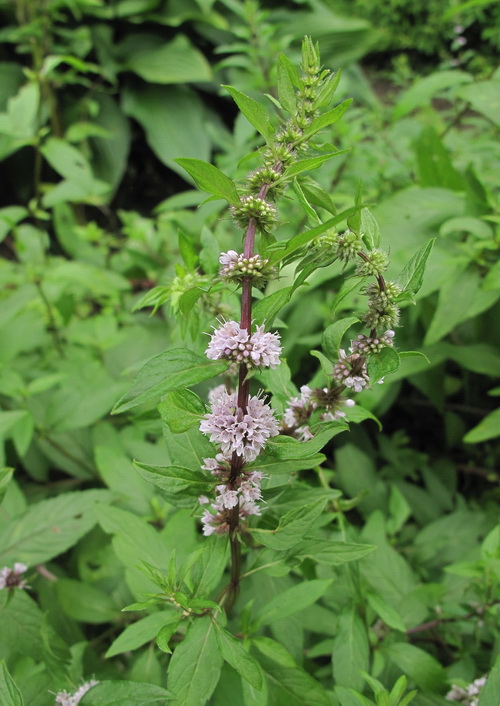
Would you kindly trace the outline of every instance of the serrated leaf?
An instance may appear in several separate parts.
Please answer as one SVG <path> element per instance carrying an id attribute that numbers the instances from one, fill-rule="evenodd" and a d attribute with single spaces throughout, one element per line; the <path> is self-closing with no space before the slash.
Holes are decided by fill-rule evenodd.
<path id="1" fill-rule="evenodd" d="M 346 100 L 338 106 L 314 119 L 310 125 L 306 129 L 301 139 L 303 141 L 307 140 L 321 130 L 339 121 L 352 103 L 352 99 Z"/>
<path id="2" fill-rule="evenodd" d="M 116 404 L 111 413 L 118 414 L 133 408 L 178 388 L 190 386 L 224 372 L 228 368 L 228 363 L 224 361 L 211 361 L 187 349 L 171 349 L 152 358 L 145 364 L 133 382 L 131 388 Z"/>
<path id="3" fill-rule="evenodd" d="M 263 683 L 262 674 L 258 664 L 254 658 L 246 651 L 241 642 L 226 630 L 215 623 L 217 630 L 216 635 L 220 650 L 224 660 L 230 664 L 240 675 L 244 679 L 252 685 L 258 692 L 262 690 Z"/>
<path id="4" fill-rule="evenodd" d="M 254 128 L 265 138 L 266 142 L 271 142 L 274 135 L 274 131 L 271 125 L 269 115 L 266 109 L 256 101 L 237 89 L 227 85 L 221 86 L 225 88 L 232 97 L 240 110 Z"/>
<path id="5" fill-rule="evenodd" d="M 142 646 L 156 637 L 161 629 L 167 624 L 173 624 L 177 625 L 181 618 L 179 614 L 163 610 L 147 616 L 128 626 L 125 629 L 113 642 L 106 652 L 105 657 L 110 658 L 122 653 L 134 650 Z"/>
<path id="6" fill-rule="evenodd" d="M 379 353 L 373 354 L 369 356 L 367 366 L 370 383 L 374 384 L 380 380 L 385 376 L 398 370 L 400 365 L 400 358 L 398 352 L 393 348 L 388 346 L 382 349 Z"/>
<path id="7" fill-rule="evenodd" d="M 277 87 L 279 100 L 284 109 L 292 115 L 295 113 L 296 107 L 296 96 L 290 75 L 289 61 L 282 53 L 278 58 L 277 65 Z"/>
<path id="8" fill-rule="evenodd" d="M 162 402 L 158 406 L 161 417 L 173 433 L 181 433 L 189 429 L 199 423 L 202 416 L 206 411 L 205 405 L 199 397 L 193 392 L 187 389 L 171 391 Z"/>
<path id="9" fill-rule="evenodd" d="M 265 322 L 268 326 L 272 325 L 274 319 L 281 309 L 287 304 L 291 297 L 292 293 L 292 287 L 285 287 L 263 298 L 256 303 L 253 309 L 253 318 L 256 324 L 259 325 Z"/>
<path id="10" fill-rule="evenodd" d="M 281 519 L 277 528 L 271 531 L 255 529 L 249 529 L 250 533 L 254 535 L 257 540 L 266 546 L 278 550 L 284 550 L 289 549 L 299 542 L 302 538 L 310 529 L 323 510 L 328 498 L 324 497 L 319 499 L 312 503 L 307 504 L 302 507 L 293 509 L 284 515 Z"/>
<path id="11" fill-rule="evenodd" d="M 24 701 L 21 693 L 14 681 L 10 675 L 4 660 L 0 661 L 0 703 L 4 706 L 24 706 Z"/>
<path id="12" fill-rule="evenodd" d="M 424 246 L 417 251 L 403 269 L 397 278 L 398 282 L 404 291 L 408 291 L 415 295 L 419 291 L 422 285 L 426 264 L 435 242 L 435 237 L 427 242 Z"/>
<path id="13" fill-rule="evenodd" d="M 211 696 L 218 682 L 223 659 L 215 634 L 215 630 L 211 617 L 198 618 L 191 624 L 183 641 L 176 648 L 169 664 L 168 673 L 168 687 L 174 695 L 176 706 L 203 706 Z"/>
<path id="14" fill-rule="evenodd" d="M 336 363 L 339 357 L 339 352 L 343 336 L 350 327 L 359 322 L 359 318 L 351 316 L 342 319 L 328 326 L 324 331 L 322 337 L 322 348 L 329 360 Z"/>
<path id="15" fill-rule="evenodd" d="M 290 179 L 300 174 L 305 171 L 311 171 L 321 166 L 325 162 L 332 158 L 350 152 L 346 149 L 321 155 L 314 157 L 299 160 L 291 164 L 285 171 L 282 178 L 284 180 Z"/>
<path id="16" fill-rule="evenodd" d="M 298 556 L 310 557 L 319 563 L 336 566 L 349 562 L 359 560 L 376 549 L 376 546 L 365 544 L 356 544 L 344 542 L 334 542 L 317 538 L 318 539 L 306 539 L 292 552 Z"/>
<path id="17" fill-rule="evenodd" d="M 0 532 L 0 565 L 6 565 L 21 562 L 31 566 L 45 562 L 66 551 L 71 547 L 95 525 L 96 521 L 94 506 L 97 501 L 106 501 L 112 497 L 110 492 L 103 490 L 86 490 L 59 495 L 55 498 L 41 501 L 30 506 L 22 517 L 18 516 L 3 526 Z"/>
<path id="18" fill-rule="evenodd" d="M 340 421 L 334 421 L 320 424 L 313 438 L 307 441 L 302 442 L 288 436 L 278 436 L 268 440 L 266 447 L 266 453 L 275 457 L 281 460 L 289 460 L 306 458 L 318 452 L 336 435 L 348 429 L 348 425 L 344 422 Z"/>
<path id="19" fill-rule="evenodd" d="M 174 495 L 180 493 L 195 497 L 203 493 L 209 492 L 212 485 L 209 478 L 201 472 L 177 466 L 154 466 L 134 461 L 134 465 L 142 477 L 166 492 Z"/>
<path id="20" fill-rule="evenodd" d="M 321 598 L 331 585 L 333 579 L 315 579 L 308 581 L 304 581 L 286 589 L 266 603 L 263 606 L 255 615 L 255 629 L 286 618 L 306 608 Z"/>
<path id="21" fill-rule="evenodd" d="M 87 692 L 80 701 L 80 706 L 124 706 L 149 706 L 155 704 L 159 706 L 163 706 L 172 696 L 171 692 L 149 683 L 142 683 L 131 681 L 102 681 Z"/>
<path id="22" fill-rule="evenodd" d="M 226 200 L 232 205 L 239 206 L 240 200 L 235 185 L 232 180 L 216 167 L 208 162 L 202 160 L 190 158 L 179 158 L 174 160 L 178 164 L 186 170 L 194 180 L 198 188 Z"/>

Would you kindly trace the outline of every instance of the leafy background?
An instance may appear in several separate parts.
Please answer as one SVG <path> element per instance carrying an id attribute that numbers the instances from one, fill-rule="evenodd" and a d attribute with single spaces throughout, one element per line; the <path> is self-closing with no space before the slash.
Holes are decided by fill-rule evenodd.
<path id="1" fill-rule="evenodd" d="M 0 213 L 0 429 L 4 469 L 0 478 L 0 566 L 28 563 L 31 591 L 2 592 L 0 652 L 27 705 L 52 704 L 52 692 L 89 678 L 130 681 L 125 697 L 116 683 L 100 703 L 155 703 L 165 699 L 167 653 L 156 647 L 155 638 L 172 617 L 168 611 L 152 611 L 145 617 L 121 609 L 154 589 L 154 582 L 136 567 L 143 561 L 166 568 L 172 548 L 183 560 L 204 545 L 190 503 L 176 508 L 138 474 L 131 459 L 154 465 L 175 464 L 189 442 L 194 466 L 208 452 L 192 432 L 174 436 L 149 403 L 116 417 L 108 414 L 143 364 L 154 355 L 185 344 L 201 355 L 206 344 L 198 334 L 237 305 L 201 290 L 216 274 L 218 253 L 239 243 L 221 202 L 206 202 L 174 159 L 191 157 L 211 161 L 238 182 L 255 164 L 245 157 L 261 143 L 220 85 L 228 83 L 262 101 L 264 93 L 274 94 L 276 56 L 283 50 L 296 63 L 304 32 L 319 42 L 325 66 L 343 71 L 338 98 L 354 97 L 354 104 L 330 137 L 336 148 L 350 150 L 313 173 L 339 211 L 352 205 L 361 179 L 363 196 L 377 219 L 394 275 L 430 237 L 436 241 L 416 304 L 405 307 L 397 346 L 426 354 L 405 360 L 399 371 L 362 397 L 362 404 L 382 421 L 382 432 L 369 420 L 328 445 L 325 479 L 344 494 L 348 541 L 377 546 L 377 551 L 344 568 L 339 557 L 313 570 L 303 556 L 298 570 L 257 573 L 241 594 L 241 606 L 255 598 L 252 628 L 244 622 L 232 632 L 252 636 L 252 650 L 268 678 L 269 704 L 291 703 L 390 704 L 360 672 L 368 672 L 390 690 L 402 674 L 419 690 L 415 705 L 441 704 L 449 683 L 469 682 L 491 670 L 498 647 L 498 470 L 500 343 L 498 324 L 500 289 L 498 185 L 496 179 L 500 73 L 494 62 L 500 36 L 498 3 L 345 2 L 338 0 L 258 4 L 233 0 L 119 0 L 18 0 L 0 3 L 0 153 L 3 189 Z M 349 314 L 361 301 L 355 292 L 333 307 L 341 272 L 322 267 L 278 316 L 287 361 L 297 386 L 316 376 L 317 360 L 309 355 L 336 316 Z M 215 688 L 211 703 L 266 703 L 229 659 L 218 682 L 185 695 L 174 671 L 167 686 L 183 693 L 181 703 L 204 703 L 204 694 Z M 312 225 L 294 198 L 283 203 L 280 237 L 289 237 Z M 306 468 L 302 480 L 310 493 L 318 492 L 316 475 Z M 285 512 L 302 502 L 292 497 L 276 510 Z M 292 272 L 284 271 L 277 289 L 292 283 Z M 492 687 L 479 704 L 496 706 Z M 205 589 L 214 590 L 221 576 L 215 572 Z M 302 578 L 310 600 L 299 599 Z M 153 316 L 140 302 L 157 305 Z"/>

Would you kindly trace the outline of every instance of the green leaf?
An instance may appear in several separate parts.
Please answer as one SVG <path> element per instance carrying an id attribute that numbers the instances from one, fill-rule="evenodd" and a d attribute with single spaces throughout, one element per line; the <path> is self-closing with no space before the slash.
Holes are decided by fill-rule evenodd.
<path id="1" fill-rule="evenodd" d="M 292 178 L 305 171 L 311 171 L 321 166 L 325 162 L 334 157 L 347 153 L 350 150 L 341 150 L 329 153 L 309 158 L 299 160 L 293 163 L 285 170 L 282 178 L 284 181 Z"/>
<path id="2" fill-rule="evenodd" d="M 151 358 L 143 367 L 133 382 L 131 389 L 117 402 L 111 413 L 118 414 L 179 388 L 193 385 L 210 378 L 223 372 L 227 369 L 228 363 L 224 361 L 211 361 L 187 349 L 171 349 Z"/>
<path id="3" fill-rule="evenodd" d="M 4 706 L 24 706 L 24 701 L 21 693 L 14 681 L 10 675 L 4 660 L 0 661 L 0 703 Z"/>
<path id="4" fill-rule="evenodd" d="M 284 54 L 280 54 L 277 61 L 277 81 L 278 99 L 283 108 L 292 115 L 294 115 L 296 108 L 296 97 L 295 92 L 290 74 L 290 61 Z"/>
<path id="5" fill-rule="evenodd" d="M 173 160 L 186 170 L 194 180 L 197 186 L 202 190 L 212 194 L 220 198 L 224 198 L 231 204 L 236 206 L 240 205 L 240 200 L 235 185 L 231 179 L 215 166 L 202 160 L 189 158 L 180 158 Z"/>
<path id="6" fill-rule="evenodd" d="M 331 585 L 333 579 L 315 579 L 308 581 L 304 581 L 286 589 L 266 603 L 255 615 L 255 629 L 286 618 L 306 608 L 320 599 Z"/>
<path id="7" fill-rule="evenodd" d="M 203 544 L 190 554 L 184 566 L 186 571 L 185 582 L 192 590 L 194 597 L 209 595 L 219 584 L 226 568 L 229 549 L 229 544 L 227 537 L 214 534 L 204 540 Z M 189 569 L 189 580 L 187 576 Z"/>
<path id="8" fill-rule="evenodd" d="M 206 410 L 205 404 L 202 401 L 194 392 L 186 389 L 181 389 L 168 393 L 165 400 L 158 405 L 158 410 L 163 420 L 168 426 L 173 433 L 181 433 L 186 431 L 200 422 L 201 417 L 205 414 Z"/>
<path id="9" fill-rule="evenodd" d="M 113 622 L 119 617 L 119 611 L 109 594 L 95 587 L 73 579 L 62 578 L 57 581 L 55 588 L 59 607 L 64 613 L 77 621 L 94 624 L 99 624 Z"/>
<path id="10" fill-rule="evenodd" d="M 134 650 L 153 640 L 164 626 L 170 624 L 178 624 L 181 617 L 178 613 L 172 614 L 172 612 L 164 610 L 147 616 L 128 626 L 125 629 L 113 642 L 106 652 L 105 657 L 110 658 L 122 653 Z"/>
<path id="11" fill-rule="evenodd" d="M 80 701 L 80 706 L 116 706 L 149 706 L 153 704 L 157 704 L 163 706 L 172 695 L 169 691 L 149 683 L 142 683 L 131 681 L 102 681 L 87 692 Z"/>
<path id="12" fill-rule="evenodd" d="M 369 356 L 367 366 L 370 383 L 374 384 L 379 381 L 385 376 L 398 370 L 400 365 L 400 360 L 398 352 L 393 347 L 385 347 L 380 352 Z"/>
<path id="13" fill-rule="evenodd" d="M 45 562 L 66 551 L 71 547 L 93 527 L 96 522 L 94 511 L 94 504 L 100 500 L 105 501 L 111 497 L 110 492 L 103 490 L 86 490 L 61 495 L 31 505 L 22 517 L 18 517 L 4 525 L 0 531 L 0 564 L 9 565 L 17 561 L 31 566 Z"/>
<path id="14" fill-rule="evenodd" d="M 413 680 L 418 687 L 433 692 L 438 692 L 445 689 L 446 681 L 446 673 L 444 669 L 435 658 L 421 649 L 407 643 L 399 642 L 390 645 L 383 649 L 384 654 L 405 674 Z"/>
<path id="15" fill-rule="evenodd" d="M 286 513 L 280 520 L 278 527 L 274 530 L 249 529 L 249 532 L 254 535 L 257 540 L 266 546 L 278 550 L 284 550 L 289 549 L 299 542 L 302 538 L 310 529 L 321 514 L 328 499 L 324 497 L 302 507 L 293 509 Z"/>
<path id="16" fill-rule="evenodd" d="M 327 706 L 331 706 L 332 703 L 323 685 L 318 682 L 303 669 L 299 667 L 285 667 L 270 663 L 263 657 L 262 662 L 265 669 L 269 688 L 269 697 L 268 704 L 274 706 Z"/>
<path id="17" fill-rule="evenodd" d="M 301 442 L 289 436 L 278 436 L 268 440 L 266 447 L 266 453 L 282 460 L 302 459 L 317 453 L 321 449 L 336 435 L 348 429 L 348 425 L 344 422 L 340 421 L 334 421 L 320 424 L 314 438 L 305 442 Z"/>
<path id="18" fill-rule="evenodd" d="M 340 305 L 348 295 L 356 289 L 366 281 L 367 277 L 350 277 L 342 282 L 341 286 L 335 297 L 332 307 L 330 311 L 330 316 L 334 317 Z"/>
<path id="19" fill-rule="evenodd" d="M 265 322 L 267 326 L 271 326 L 278 312 L 287 304 L 291 297 L 292 293 L 292 287 L 285 287 L 263 298 L 256 303 L 253 309 L 253 318 L 257 326 Z"/>
<path id="20" fill-rule="evenodd" d="M 269 115 L 266 109 L 256 101 L 237 89 L 227 85 L 221 86 L 225 88 L 232 97 L 240 110 L 254 128 L 265 138 L 266 142 L 271 142 L 274 135 L 274 131 L 271 125 Z"/>
<path id="21" fill-rule="evenodd" d="M 294 552 L 297 556 L 313 558 L 318 563 L 335 566 L 349 562 L 359 560 L 376 549 L 374 545 L 336 542 L 316 538 L 314 539 L 307 539 L 295 548 Z"/>
<path id="22" fill-rule="evenodd" d="M 0 470 L 0 505 L 4 498 L 8 488 L 8 486 L 13 476 L 14 469 L 10 468 L 4 468 Z"/>
<path id="23" fill-rule="evenodd" d="M 309 139 L 319 131 L 339 121 L 352 103 L 352 99 L 348 99 L 333 109 L 324 113 L 313 120 L 311 124 L 307 127 L 300 141 L 305 141 Z"/>
<path id="24" fill-rule="evenodd" d="M 263 686 L 262 674 L 258 664 L 254 658 L 246 651 L 241 642 L 226 630 L 215 623 L 217 630 L 216 635 L 220 650 L 224 660 L 230 664 L 240 675 L 244 679 L 252 685 L 256 690 L 261 691 Z"/>
<path id="25" fill-rule="evenodd" d="M 159 649 L 163 652 L 168 654 L 172 654 L 172 651 L 170 647 L 169 643 L 172 637 L 176 631 L 182 619 L 182 616 L 178 614 L 172 622 L 170 622 L 162 627 L 156 637 L 156 643 Z"/>
<path id="26" fill-rule="evenodd" d="M 457 96 L 465 100 L 471 104 L 473 109 L 481 113 L 491 120 L 496 126 L 500 125 L 500 81 L 496 80 L 490 80 L 486 81 L 482 81 L 461 87 L 456 93 Z"/>
<path id="27" fill-rule="evenodd" d="M 201 472 L 177 466 L 168 466 L 168 467 L 148 465 L 134 461 L 134 465 L 137 469 L 140 475 L 146 480 L 152 483 L 169 494 L 174 494 L 183 493 L 195 497 L 201 494 L 209 491 L 212 485 L 209 478 Z"/>
<path id="28" fill-rule="evenodd" d="M 473 268 L 464 269 L 459 267 L 450 272 L 451 276 L 440 288 L 437 306 L 432 320 L 425 336 L 424 343 L 430 345 L 440 340 L 449 333 L 460 323 L 470 317 L 471 305 L 480 292 L 481 281 L 479 273 Z"/>
<path id="29" fill-rule="evenodd" d="M 405 116 L 416 108 L 422 107 L 430 104 L 433 97 L 451 87 L 461 84 L 473 81 L 471 74 L 460 71 L 454 70 L 452 71 L 444 71 L 432 73 L 431 75 L 417 81 L 407 90 L 401 94 L 393 113 L 393 120 L 397 120 Z"/>
<path id="30" fill-rule="evenodd" d="M 369 670 L 369 644 L 365 626 L 363 621 L 354 609 L 342 613 L 339 618 L 337 634 L 335 638 L 332 656 L 333 675 L 336 684 L 353 688 L 362 691 L 364 682 L 361 672 Z"/>
<path id="31" fill-rule="evenodd" d="M 123 111 L 136 120 L 145 131 L 147 142 L 157 157 L 165 164 L 184 177 L 186 172 L 172 160 L 182 156 L 206 160 L 210 159 L 211 143 L 206 127 L 207 115 L 205 107 L 197 94 L 184 87 L 151 85 L 136 87 L 128 85 L 121 91 Z M 177 119 L 182 114 L 182 120 Z"/>
<path id="32" fill-rule="evenodd" d="M 378 224 L 372 213 L 366 207 L 361 210 L 361 231 L 368 247 L 370 249 L 378 248 L 380 244 L 380 229 Z"/>
<path id="33" fill-rule="evenodd" d="M 406 632 L 406 627 L 400 615 L 391 604 L 386 601 L 380 596 L 374 593 L 368 593 L 367 597 L 369 605 L 384 622 L 390 627 L 404 633 Z"/>
<path id="34" fill-rule="evenodd" d="M 319 453 L 303 459 L 295 459 L 281 460 L 265 454 L 261 454 L 256 461 L 248 465 L 248 468 L 252 468 L 262 470 L 265 474 L 274 475 L 296 472 L 318 467 L 327 459 L 323 454 Z"/>
<path id="35" fill-rule="evenodd" d="M 403 269 L 397 278 L 397 280 L 404 291 L 408 291 L 415 295 L 418 292 L 422 285 L 426 264 L 435 242 L 435 237 L 427 242 L 424 246 L 417 251 Z"/>
<path id="36" fill-rule="evenodd" d="M 149 83 L 166 84 L 212 81 L 212 72 L 209 64 L 202 53 L 194 47 L 185 35 L 178 33 L 171 42 L 161 41 L 157 47 L 151 46 L 150 35 L 138 38 L 141 43 L 136 49 L 129 52 L 126 58 L 125 68 L 129 69 Z"/>
<path id="37" fill-rule="evenodd" d="M 176 648 L 169 664 L 168 673 L 168 687 L 174 694 L 176 706 L 203 706 L 211 696 L 218 682 L 223 659 L 216 636 L 213 622 L 210 617 L 197 618 L 191 625 L 183 641 Z"/>
<path id="38" fill-rule="evenodd" d="M 285 259 L 298 250 L 300 250 L 311 241 L 334 226 L 343 221 L 356 211 L 355 207 L 345 210 L 339 214 L 318 226 L 293 237 L 287 242 L 285 247 L 276 252 L 271 253 L 269 259 L 269 264 L 273 265 Z"/>
<path id="39" fill-rule="evenodd" d="M 480 693 L 478 706 L 496 706 L 498 700 L 498 696 L 500 692 L 500 655 L 496 660 L 496 661 L 489 675 L 486 683 Z"/>
<path id="40" fill-rule="evenodd" d="M 322 348 L 329 360 L 336 363 L 339 357 L 339 352 L 341 345 L 342 339 L 348 329 L 355 324 L 359 322 L 359 318 L 351 316 L 342 319 L 328 326 L 324 331 L 322 337 Z"/>
<path id="41" fill-rule="evenodd" d="M 466 434 L 462 440 L 466 443 L 479 443 L 500 436 L 500 409 L 496 409 L 481 420 L 481 422 Z"/>
<path id="42" fill-rule="evenodd" d="M 459 191 L 463 191 L 465 187 L 463 177 L 455 170 L 448 151 L 444 146 L 435 129 L 431 126 L 425 126 L 415 144 L 415 148 L 417 160 L 418 180 L 422 187 L 440 187 L 447 188 Z"/>

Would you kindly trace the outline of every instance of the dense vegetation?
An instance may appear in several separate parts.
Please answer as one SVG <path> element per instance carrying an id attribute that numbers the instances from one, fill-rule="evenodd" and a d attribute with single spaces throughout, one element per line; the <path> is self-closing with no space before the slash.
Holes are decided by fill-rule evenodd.
<path id="1" fill-rule="evenodd" d="M 472 705 L 483 675 L 488 675 L 478 706 L 499 706 L 498 618 L 500 569 L 499 492 L 500 299 L 498 141 L 500 70 L 493 64 L 500 34 L 498 5 L 487 1 L 427 3 L 318 0 L 285 3 L 220 0 L 18 0 L 0 3 L 0 167 L 3 185 L 0 224 L 0 602 L 0 704 L 10 706 L 85 705 L 198 704 L 386 706 L 444 706 L 450 699 Z M 228 381 L 227 361 L 205 359 L 209 336 L 223 321 L 240 320 L 239 280 L 221 280 L 219 254 L 241 249 L 248 218 L 261 225 L 256 250 L 267 261 L 254 295 L 253 320 L 280 333 L 281 365 L 251 370 L 251 394 L 264 389 L 282 427 L 254 468 L 264 470 L 262 515 L 224 534 L 203 535 L 197 496 L 211 492 L 202 461 L 216 450 L 199 428 L 211 388 Z M 367 355 L 368 371 L 345 420 L 335 415 L 341 392 L 332 382 L 352 338 L 383 329 L 371 303 L 388 292 L 380 280 L 399 283 L 383 300 L 394 342 Z M 330 393 L 311 411 L 312 440 L 281 420 L 303 385 Z M 269 199 L 267 213 L 241 211 L 240 195 Z M 281 164 L 274 192 L 254 171 L 275 166 Z M 304 35 L 318 42 L 327 76 L 313 66 L 315 51 Z M 376 263 L 388 252 L 388 271 Z M 327 115 L 316 132 L 308 126 Z M 334 417 L 319 419 L 319 407 Z"/>

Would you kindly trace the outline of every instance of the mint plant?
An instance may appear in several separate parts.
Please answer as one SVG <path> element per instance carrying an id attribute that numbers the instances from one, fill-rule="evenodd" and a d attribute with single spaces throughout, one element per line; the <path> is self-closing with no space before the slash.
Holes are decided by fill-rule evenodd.
<path id="1" fill-rule="evenodd" d="M 204 704 L 218 685 L 224 660 L 240 675 L 244 702 L 273 703 L 271 674 L 286 665 L 297 698 L 328 704 L 327 692 L 277 640 L 263 635 L 263 629 L 329 596 L 333 577 L 321 578 L 323 570 L 361 559 L 374 549 L 371 545 L 350 541 L 343 511 L 353 504 L 343 501 L 320 467 L 328 458 L 321 450 L 338 434 L 348 429 L 348 422 L 374 417 L 351 398 L 399 368 L 399 355 L 394 345 L 400 302 L 408 302 L 419 289 L 431 245 L 424 246 L 403 270 L 397 283 L 385 279 L 390 257 L 380 248 L 380 234 L 375 220 L 357 195 L 355 205 L 338 214 L 326 189 L 304 174 L 341 153 L 319 141 L 318 135 L 342 118 L 351 100 L 330 108 L 340 76 L 321 67 L 318 47 L 307 37 L 303 40 L 300 72 L 283 54 L 278 61 L 277 106 L 281 116 L 276 129 L 266 107 L 233 87 L 225 86 L 245 117 L 266 141 L 257 154 L 261 164 L 238 185 L 212 164 L 184 157 L 176 160 L 212 199 L 226 199 L 234 224 L 243 230 L 243 252 L 231 249 L 218 254 L 218 275 L 210 283 L 183 239 L 178 240 L 185 264 L 184 289 L 160 286 L 144 296 L 138 306 L 157 306 L 171 298 L 173 312 L 185 322 L 198 306 L 197 322 L 211 321 L 203 356 L 185 347 L 166 351 L 146 363 L 128 392 L 116 403 L 115 413 L 125 412 L 163 396 L 159 406 L 165 429 L 170 466 L 156 466 L 136 461 L 140 476 L 158 487 L 170 504 L 193 509 L 200 521 L 205 543 L 182 562 L 172 551 L 168 570 L 143 562 L 149 580 L 159 588 L 144 601 L 132 604 L 127 610 L 167 609 L 169 615 L 156 640 L 161 650 L 173 654 L 168 667 L 168 688 L 182 704 Z M 278 314 L 317 269 L 334 266 L 345 272 L 345 282 L 337 296 L 338 303 L 355 290 L 368 297 L 366 312 L 330 323 L 323 335 L 321 351 L 312 351 L 322 366 L 309 385 L 303 384 L 298 395 L 284 358 L 280 335 L 271 328 Z M 280 203 L 290 186 L 314 227 L 286 239 L 275 239 Z M 255 600 L 262 577 L 294 575 L 284 592 L 267 601 Z M 360 612 L 362 596 L 360 592 L 351 607 L 362 654 L 367 644 L 367 628 Z M 208 405 L 189 387 L 222 376 L 208 392 Z M 293 285 L 279 289 L 280 273 L 289 265 L 296 266 Z M 366 326 L 367 332 L 357 334 L 347 349 L 340 347 L 348 330 L 354 326 Z M 317 487 L 307 487 L 296 474 L 305 470 L 317 475 Z M 238 317 L 232 316 L 231 304 L 224 309 L 224 296 L 233 303 L 235 291 L 240 293 Z M 401 688 L 393 703 L 409 703 Z M 319 213 L 326 211 L 331 216 L 324 222 Z M 369 668 L 364 656 L 358 669 Z M 126 645 L 126 632 L 116 641 Z"/>

